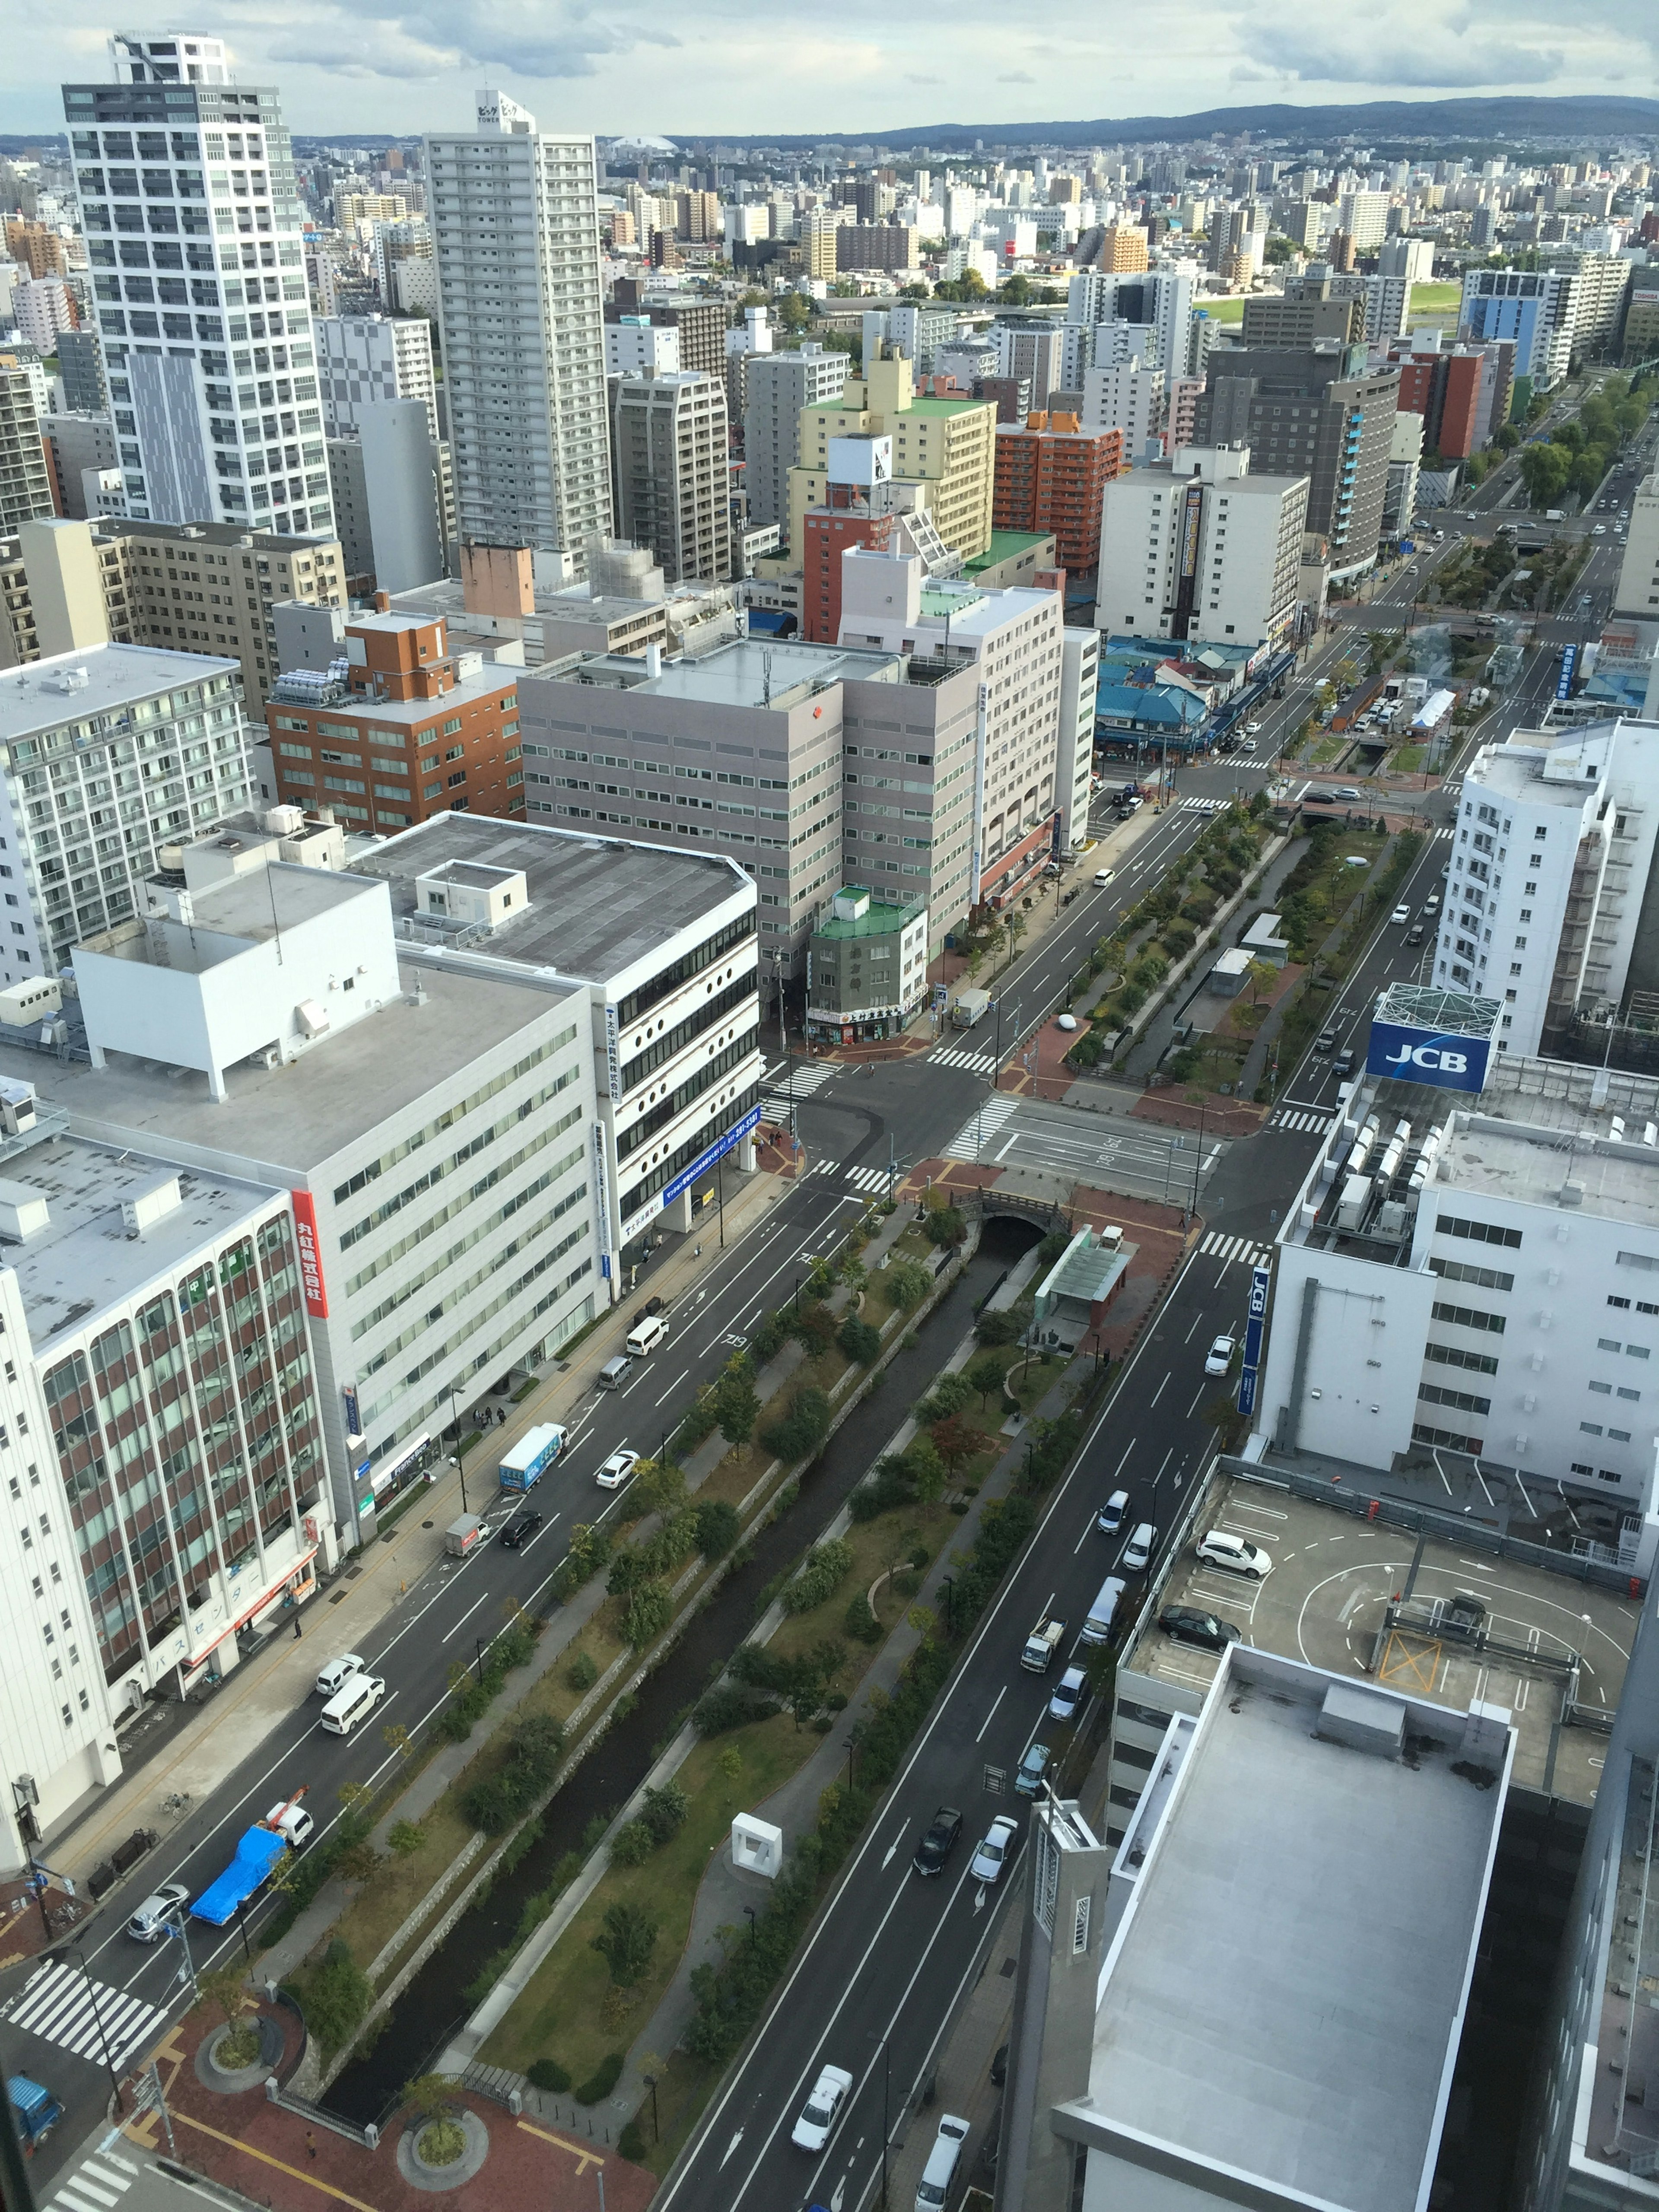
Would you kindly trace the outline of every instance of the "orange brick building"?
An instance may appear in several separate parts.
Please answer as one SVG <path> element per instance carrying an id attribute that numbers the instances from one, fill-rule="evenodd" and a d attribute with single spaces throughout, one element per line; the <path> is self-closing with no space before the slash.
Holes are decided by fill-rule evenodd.
<path id="1" fill-rule="evenodd" d="M 521 819 L 525 814 L 515 673 L 485 664 L 478 653 L 450 653 L 443 621 L 389 613 L 385 594 L 378 594 L 376 613 L 353 620 L 346 627 L 347 666 L 343 683 L 303 672 L 282 677 L 269 695 L 266 720 L 281 799 L 311 809 L 325 805 L 354 830 L 392 833 L 443 812 L 456 810 Z"/>
<path id="2" fill-rule="evenodd" d="M 994 522 L 995 529 L 1054 534 L 1056 563 L 1069 570 L 1093 570 L 1098 564 L 1103 495 L 1105 484 L 1125 471 L 1124 434 L 1118 428 L 1083 428 L 1074 414 L 1039 412 L 1029 416 L 1023 425 L 999 425 L 996 432 Z"/>

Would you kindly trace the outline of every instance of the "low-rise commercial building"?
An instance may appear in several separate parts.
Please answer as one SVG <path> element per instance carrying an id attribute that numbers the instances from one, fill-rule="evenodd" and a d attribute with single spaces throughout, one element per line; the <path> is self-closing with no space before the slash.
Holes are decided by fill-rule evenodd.
<path id="1" fill-rule="evenodd" d="M 927 995 L 928 930 L 926 904 L 918 901 L 885 902 L 862 887 L 848 886 L 836 892 L 811 933 L 807 976 L 806 1017 L 808 1037 L 844 1044 L 897 1036 L 924 1004 Z"/>

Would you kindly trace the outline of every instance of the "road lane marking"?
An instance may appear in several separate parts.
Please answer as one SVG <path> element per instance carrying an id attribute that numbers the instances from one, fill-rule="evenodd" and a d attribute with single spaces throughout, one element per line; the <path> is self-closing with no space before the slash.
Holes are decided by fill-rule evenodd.
<path id="1" fill-rule="evenodd" d="M 668 1388 L 655 1402 L 659 1407 L 689 1376 L 692 1370 L 689 1367 L 668 1386 Z"/>
<path id="2" fill-rule="evenodd" d="M 981 1742 L 1006 1692 L 1007 1686 L 1006 1683 L 1000 1689 L 974 1740 L 976 1745 Z"/>

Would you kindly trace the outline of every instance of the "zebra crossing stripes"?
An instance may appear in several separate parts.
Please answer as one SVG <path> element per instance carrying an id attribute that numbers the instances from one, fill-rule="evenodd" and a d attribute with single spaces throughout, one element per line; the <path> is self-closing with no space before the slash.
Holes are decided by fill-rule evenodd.
<path id="1" fill-rule="evenodd" d="M 820 1062 L 797 1063 L 792 1071 L 781 1061 L 763 1074 L 761 1103 L 763 1111 L 770 1115 L 787 1115 L 792 1100 L 797 1107 L 841 1071 L 836 1063 Z"/>
<path id="2" fill-rule="evenodd" d="M 814 1176 L 841 1176 L 854 1189 L 867 1192 L 884 1191 L 889 1182 L 889 1170 L 885 1167 L 842 1165 L 834 1160 L 825 1158 L 816 1163 L 811 1172 Z"/>
<path id="3" fill-rule="evenodd" d="M 1432 842 L 1449 841 L 1454 834 L 1452 827 L 1448 824 L 1436 829 L 1433 833 Z"/>
<path id="4" fill-rule="evenodd" d="M 1271 1248 L 1261 1248 L 1250 1238 L 1240 1236 L 1225 1236 L 1212 1231 L 1206 1235 L 1199 1249 L 1202 1255 L 1220 1257 L 1225 1262 L 1237 1261 L 1252 1267 L 1270 1266 L 1272 1257 Z"/>
<path id="5" fill-rule="evenodd" d="M 1324 1113 L 1280 1109 L 1274 1113 L 1268 1127 L 1298 1131 L 1314 1131 L 1322 1133 L 1328 1131 L 1333 1125 L 1333 1117 Z"/>
<path id="6" fill-rule="evenodd" d="M 111 2212 L 142 2169 L 112 2150 L 100 2149 L 87 2155 L 47 2201 L 48 2212 Z"/>
<path id="7" fill-rule="evenodd" d="M 977 1073 L 988 1075 L 994 1071 L 998 1062 L 994 1053 L 975 1052 L 958 1048 L 939 1047 L 927 1054 L 927 1063 L 966 1069 Z"/>
<path id="8" fill-rule="evenodd" d="M 103 2063 L 106 2050 L 109 2062 L 118 2071 L 128 2056 L 161 2024 L 164 2016 L 159 2007 L 86 1976 L 77 1966 L 59 1960 L 39 1969 L 2 2014 L 14 2028 L 21 2028 L 94 2063 Z"/>
<path id="9" fill-rule="evenodd" d="M 1018 1110 L 1020 1101 L 1013 1096 L 1003 1095 L 988 1098 L 981 1111 L 969 1117 L 954 1139 L 944 1149 L 944 1157 L 951 1158 L 975 1159 L 1000 1130 Z"/>

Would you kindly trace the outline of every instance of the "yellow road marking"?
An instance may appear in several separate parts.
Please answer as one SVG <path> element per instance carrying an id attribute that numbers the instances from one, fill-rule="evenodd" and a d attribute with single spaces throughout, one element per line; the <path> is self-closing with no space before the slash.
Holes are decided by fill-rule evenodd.
<path id="1" fill-rule="evenodd" d="M 225 2135 L 185 2113 L 175 2112 L 171 2114 L 175 2125 L 187 2126 L 283 2172 L 358 2212 L 380 2212 L 377 2209 L 321 2180 L 304 2169 L 297 2168 L 235 2137 Z"/>
<path id="2" fill-rule="evenodd" d="M 542 2129 L 520 2118 L 516 2124 L 520 2128 L 573 2154 L 579 2161 L 577 2169 L 578 2176 L 584 2174 L 590 2165 L 601 2169 L 605 2161 L 588 2145 L 579 2144 Z"/>
<path id="3" fill-rule="evenodd" d="M 1426 1692 L 1431 1692 L 1443 1646 L 1438 1642 L 1413 1638 L 1408 1641 L 1398 1630 L 1390 1631 L 1377 1671 L 1378 1681 L 1404 1681 Z"/>

